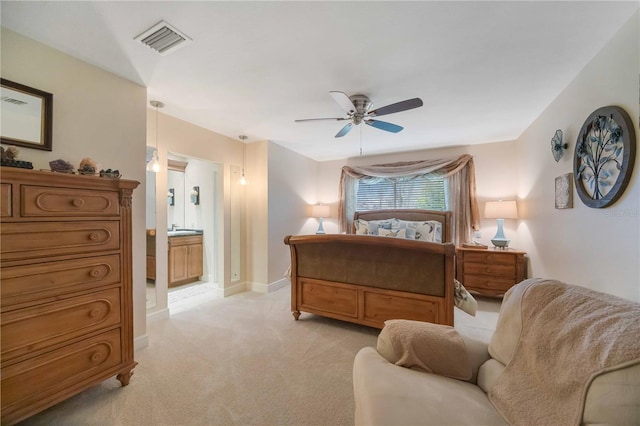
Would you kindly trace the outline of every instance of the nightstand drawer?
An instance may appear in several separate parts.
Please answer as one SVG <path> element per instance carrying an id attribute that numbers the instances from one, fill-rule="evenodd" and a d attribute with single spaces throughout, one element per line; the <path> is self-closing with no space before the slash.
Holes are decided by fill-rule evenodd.
<path id="1" fill-rule="evenodd" d="M 511 254 L 507 252 L 500 252 L 496 253 L 490 252 L 472 252 L 470 251 L 465 254 L 465 261 L 472 263 L 495 264 L 512 265 L 516 265 L 516 256 Z"/>
<path id="2" fill-rule="evenodd" d="M 464 265 L 464 273 L 465 277 L 470 274 L 481 275 L 486 275 L 496 277 L 502 277 L 507 278 L 513 280 L 516 275 L 516 269 L 515 265 L 490 264 L 474 263 L 466 262 Z"/>
<path id="3" fill-rule="evenodd" d="M 494 278 L 490 277 L 482 276 L 468 275 L 464 275 L 463 280 L 464 285 L 467 289 L 476 290 L 495 290 L 501 292 L 505 292 L 514 285 L 513 279 Z"/>

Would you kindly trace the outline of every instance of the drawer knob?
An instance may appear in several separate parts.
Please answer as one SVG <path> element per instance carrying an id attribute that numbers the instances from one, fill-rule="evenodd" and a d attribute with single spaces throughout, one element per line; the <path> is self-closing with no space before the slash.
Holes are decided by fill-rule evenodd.
<path id="1" fill-rule="evenodd" d="M 101 361 L 102 360 L 102 356 L 101 354 L 96 352 L 97 353 L 92 354 L 90 358 L 92 362 L 97 363 Z"/>
<path id="2" fill-rule="evenodd" d="M 93 277 L 97 277 L 101 275 L 100 270 L 96 268 L 90 271 L 90 275 Z"/>
<path id="3" fill-rule="evenodd" d="M 97 308 L 93 308 L 89 313 L 89 316 L 92 318 L 97 318 L 101 313 L 101 309 Z"/>
<path id="4" fill-rule="evenodd" d="M 93 232 L 94 233 L 89 234 L 89 239 L 93 241 L 98 240 L 99 236 L 97 233 Z"/>
<path id="5" fill-rule="evenodd" d="M 72 201 L 72 205 L 75 207 L 82 207 L 84 205 L 85 201 L 82 199 L 75 199 Z"/>

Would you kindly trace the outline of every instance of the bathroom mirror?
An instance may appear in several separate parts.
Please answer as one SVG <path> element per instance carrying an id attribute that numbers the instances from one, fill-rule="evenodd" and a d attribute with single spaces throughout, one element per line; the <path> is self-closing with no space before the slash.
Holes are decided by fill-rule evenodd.
<path id="1" fill-rule="evenodd" d="M 156 277 L 156 180 L 156 173 L 147 170 L 146 175 L 146 310 L 154 308 L 157 302 L 157 295 L 155 283 Z M 147 146 L 147 162 L 150 161 L 155 148 Z"/>
<path id="2" fill-rule="evenodd" d="M 188 163 L 172 159 L 168 159 L 168 164 L 167 187 L 168 187 L 167 202 L 168 209 L 167 216 L 167 229 L 186 228 L 185 219 L 185 207 L 187 200 L 185 186 L 185 170 Z"/>

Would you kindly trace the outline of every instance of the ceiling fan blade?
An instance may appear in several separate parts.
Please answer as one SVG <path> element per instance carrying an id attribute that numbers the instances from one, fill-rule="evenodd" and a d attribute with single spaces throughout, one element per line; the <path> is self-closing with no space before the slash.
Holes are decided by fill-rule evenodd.
<path id="1" fill-rule="evenodd" d="M 328 120 L 335 121 L 340 121 L 347 120 L 350 118 L 313 118 L 309 119 L 298 119 L 294 120 L 294 122 L 298 122 L 317 121 L 324 121 Z"/>
<path id="2" fill-rule="evenodd" d="M 364 121 L 366 124 L 379 129 L 394 133 L 397 133 L 403 130 L 403 127 L 390 123 L 382 121 L 376 120 L 370 119 L 372 120 L 366 120 Z"/>
<path id="3" fill-rule="evenodd" d="M 423 106 L 423 101 L 419 98 L 410 99 L 385 106 L 368 112 L 367 116 L 380 116 L 395 113 L 412 109 L 417 108 Z"/>
<path id="4" fill-rule="evenodd" d="M 357 109 L 351 100 L 345 93 L 338 91 L 330 91 L 329 93 L 333 98 L 340 106 L 343 110 L 350 114 L 354 113 Z"/>
<path id="5" fill-rule="evenodd" d="M 347 124 L 335 135 L 335 138 L 337 138 L 341 137 L 345 135 L 350 131 L 353 126 L 353 123 L 351 122 Z"/>

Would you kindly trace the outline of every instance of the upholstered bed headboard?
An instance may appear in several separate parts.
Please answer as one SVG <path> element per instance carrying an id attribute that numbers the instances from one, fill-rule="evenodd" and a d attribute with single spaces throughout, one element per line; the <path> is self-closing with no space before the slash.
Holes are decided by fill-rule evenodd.
<path id="1" fill-rule="evenodd" d="M 416 209 L 388 209 L 386 210 L 358 211 L 354 213 L 354 222 L 360 219 L 368 221 L 395 218 L 400 220 L 413 221 L 427 221 L 434 220 L 442 223 L 442 234 L 443 242 L 451 242 L 451 211 L 439 211 Z M 355 229 L 351 228 L 349 233 L 355 233 Z"/>

